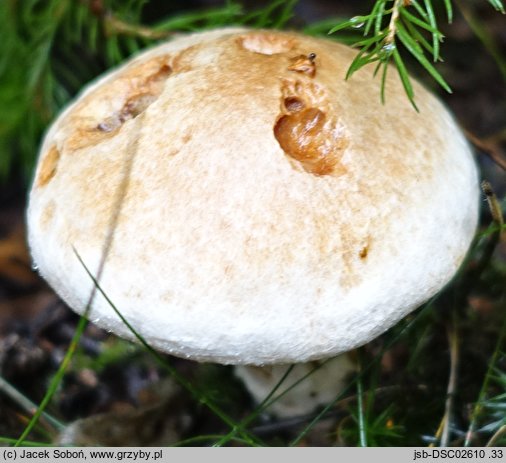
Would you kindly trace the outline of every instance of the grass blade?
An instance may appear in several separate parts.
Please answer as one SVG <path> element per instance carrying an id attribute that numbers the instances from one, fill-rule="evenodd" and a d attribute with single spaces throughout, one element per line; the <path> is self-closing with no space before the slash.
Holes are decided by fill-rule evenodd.
<path id="1" fill-rule="evenodd" d="M 34 427 L 45 410 L 59 386 L 77 348 L 81 337 L 87 325 L 87 321 L 84 314 L 80 318 L 74 335 L 62 361 L 57 371 L 51 380 L 47 391 L 44 397 L 38 407 L 35 413 L 21 435 L 18 439 L 15 444 L 16 447 L 22 445 L 27 437 Z M 89 306 L 85 310 L 86 314 L 89 310 Z"/>
<path id="2" fill-rule="evenodd" d="M 257 416 L 271 405 L 274 401 L 278 399 L 290 389 L 290 388 L 286 390 L 275 399 L 271 400 L 276 392 L 282 385 L 293 370 L 294 366 L 293 364 L 287 368 L 287 370 L 278 382 L 260 404 L 256 407 L 254 411 L 243 420 L 241 421 L 240 426 L 241 429 L 245 429 Z M 229 434 L 221 437 L 219 441 L 217 441 L 212 447 L 220 447 L 226 444 L 232 439 L 234 439 L 239 429 L 240 428 L 233 428 Z M 293 385 L 290 387 L 294 387 Z"/>
<path id="3" fill-rule="evenodd" d="M 506 82 L 506 57 L 502 51 L 501 47 L 495 37 L 479 19 L 467 5 L 463 4 L 459 4 L 461 13 L 470 28 L 483 45 L 485 49 L 495 62 L 505 82 Z"/>
<path id="4" fill-rule="evenodd" d="M 251 436 L 244 430 L 239 425 L 208 398 L 206 394 L 198 390 L 187 380 L 171 365 L 164 360 L 161 355 L 150 346 L 147 342 L 128 321 L 114 304 L 102 288 L 97 280 L 88 268 L 75 248 L 74 250 L 76 256 L 93 283 L 96 290 L 102 295 L 113 310 L 142 346 L 153 356 L 156 361 L 172 375 L 174 379 L 193 395 L 199 402 L 205 405 L 225 423 L 233 429 L 238 429 L 244 439 L 252 446 L 256 446 L 257 442 L 255 438 Z"/>
<path id="5" fill-rule="evenodd" d="M 35 404 L 29 399 L 8 382 L 0 375 L 0 390 L 27 411 L 31 414 L 37 409 L 37 405 Z M 50 425 L 55 429 L 60 431 L 64 429 L 65 425 L 58 420 L 52 416 L 42 411 L 41 417 Z"/>
<path id="6" fill-rule="evenodd" d="M 408 334 L 412 329 L 429 311 L 433 309 L 433 303 L 438 298 L 438 294 L 425 304 L 425 305 L 407 325 L 402 330 L 388 342 L 384 344 L 381 350 L 376 357 L 376 358 L 363 367 L 363 369 L 356 376 L 363 376 L 380 361 L 385 352 L 391 348 L 395 343 Z M 341 400 L 352 387 L 354 383 L 351 383 L 340 392 L 331 403 L 322 409 L 290 444 L 290 446 L 296 446 L 307 434 L 336 403 Z"/>
<path id="7" fill-rule="evenodd" d="M 359 374 L 357 378 L 357 410 L 359 429 L 359 447 L 367 447 L 367 434 L 365 414 L 364 412 L 365 408 L 363 401 L 364 392 L 363 389 L 363 377 L 360 373 L 362 370 L 362 358 L 361 351 L 359 348 L 358 362 L 359 366 L 358 370 Z"/>

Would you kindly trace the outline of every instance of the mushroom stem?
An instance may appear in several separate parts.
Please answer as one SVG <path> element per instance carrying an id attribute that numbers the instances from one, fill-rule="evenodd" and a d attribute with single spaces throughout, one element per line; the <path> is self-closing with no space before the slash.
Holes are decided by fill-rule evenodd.
<path id="1" fill-rule="evenodd" d="M 356 370 L 356 365 L 350 354 L 346 353 L 331 359 L 294 364 L 292 368 L 279 388 L 266 405 L 267 412 L 280 417 L 290 417 L 307 414 L 313 411 L 316 407 L 325 405 L 334 400 L 345 387 L 348 376 Z M 235 375 L 241 379 L 256 403 L 262 403 L 265 399 L 284 377 L 291 365 L 285 364 L 277 364 L 263 367 L 241 365 L 235 367 Z"/>

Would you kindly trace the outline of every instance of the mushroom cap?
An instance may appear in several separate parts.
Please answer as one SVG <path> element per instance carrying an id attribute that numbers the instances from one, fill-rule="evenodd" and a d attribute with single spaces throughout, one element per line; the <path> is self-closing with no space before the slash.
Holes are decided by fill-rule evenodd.
<path id="1" fill-rule="evenodd" d="M 94 285 L 75 253 L 100 280 L 100 286 L 122 314 L 153 347 L 178 356 L 230 364 L 265 364 L 300 362 L 332 356 L 357 347 L 378 336 L 441 289 L 451 279 L 466 254 L 477 225 L 479 192 L 477 169 L 470 149 L 452 116 L 438 100 L 416 82 L 412 82 L 419 111 L 414 111 L 393 68 L 387 74 L 385 105 L 379 99 L 380 79 L 372 77 L 374 65 L 345 80 L 344 76 L 357 51 L 332 41 L 285 32 L 224 29 L 181 37 L 144 52 L 89 86 L 56 120 L 44 139 L 30 197 L 27 215 L 31 252 L 41 274 L 72 309 L 83 314 Z M 126 338 L 134 338 L 100 292 L 94 295 L 89 319 Z"/>

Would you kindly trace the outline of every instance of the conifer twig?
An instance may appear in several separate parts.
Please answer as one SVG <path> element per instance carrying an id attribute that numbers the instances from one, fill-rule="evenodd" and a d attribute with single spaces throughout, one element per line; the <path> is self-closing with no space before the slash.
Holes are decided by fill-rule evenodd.
<path id="1" fill-rule="evenodd" d="M 154 30 L 148 27 L 136 24 L 129 23 L 120 19 L 111 13 L 107 13 L 103 19 L 104 28 L 106 36 L 114 35 L 115 34 L 136 37 L 151 40 L 158 40 L 167 38 L 174 34 L 174 31 L 169 31 L 165 30 L 161 31 Z"/>
<path id="2" fill-rule="evenodd" d="M 436 12 L 431 0 L 376 0 L 370 13 L 342 21 L 329 30 L 329 34 L 349 28 L 363 31 L 363 38 L 353 44 L 360 50 L 349 67 L 346 78 L 370 63 L 376 63 L 375 76 L 382 68 L 380 93 L 382 102 L 384 102 L 386 75 L 389 63 L 393 62 L 398 72 L 406 94 L 413 106 L 417 110 L 414 93 L 404 60 L 398 48 L 404 48 L 446 92 L 451 93 L 451 88 L 433 64 L 441 60 L 440 45 L 444 37 L 437 24 Z M 452 0 L 444 0 L 444 5 L 448 22 L 452 23 L 453 13 Z M 504 13 L 504 6 L 501 0 L 487 0 L 497 10 Z M 489 37 L 481 33 L 480 40 L 487 45 L 492 43 Z M 498 57 L 497 50 L 494 56 Z"/>
<path id="3" fill-rule="evenodd" d="M 443 419 L 444 421 L 440 443 L 440 447 L 447 447 L 449 444 L 452 421 L 453 421 L 453 409 L 455 396 L 457 385 L 457 381 L 459 358 L 459 344 L 457 322 L 457 318 L 454 311 L 454 315 L 452 323 L 448 328 L 447 334 L 450 348 L 450 372 L 447 390 L 447 395 L 445 403 L 445 414 Z"/>
<path id="4" fill-rule="evenodd" d="M 392 44 L 395 42 L 395 38 L 397 31 L 396 24 L 400 16 L 400 9 L 406 4 L 405 0 L 395 0 L 394 6 L 392 7 L 392 11 L 390 21 L 388 27 L 388 33 L 385 39 L 385 44 Z"/>
<path id="5" fill-rule="evenodd" d="M 469 142 L 486 155 L 495 163 L 504 170 L 506 170 L 506 159 L 501 153 L 494 136 L 483 139 L 478 137 L 468 130 L 464 130 L 465 135 Z"/>

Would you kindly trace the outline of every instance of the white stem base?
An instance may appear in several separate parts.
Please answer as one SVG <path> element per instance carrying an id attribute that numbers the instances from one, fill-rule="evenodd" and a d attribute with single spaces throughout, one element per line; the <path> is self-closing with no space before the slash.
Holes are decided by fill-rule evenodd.
<path id="1" fill-rule="evenodd" d="M 267 408 L 267 412 L 280 417 L 290 417 L 311 413 L 316 407 L 325 405 L 333 400 L 346 385 L 347 376 L 356 370 L 356 364 L 347 352 L 327 361 L 318 361 L 296 364 L 274 396 L 278 396 L 293 384 L 302 378 L 319 365 L 320 367 Z M 281 379 L 286 372 L 290 365 L 281 364 L 261 367 L 251 366 L 235 366 L 235 373 L 244 383 L 247 389 L 257 403 L 262 402 Z"/>

